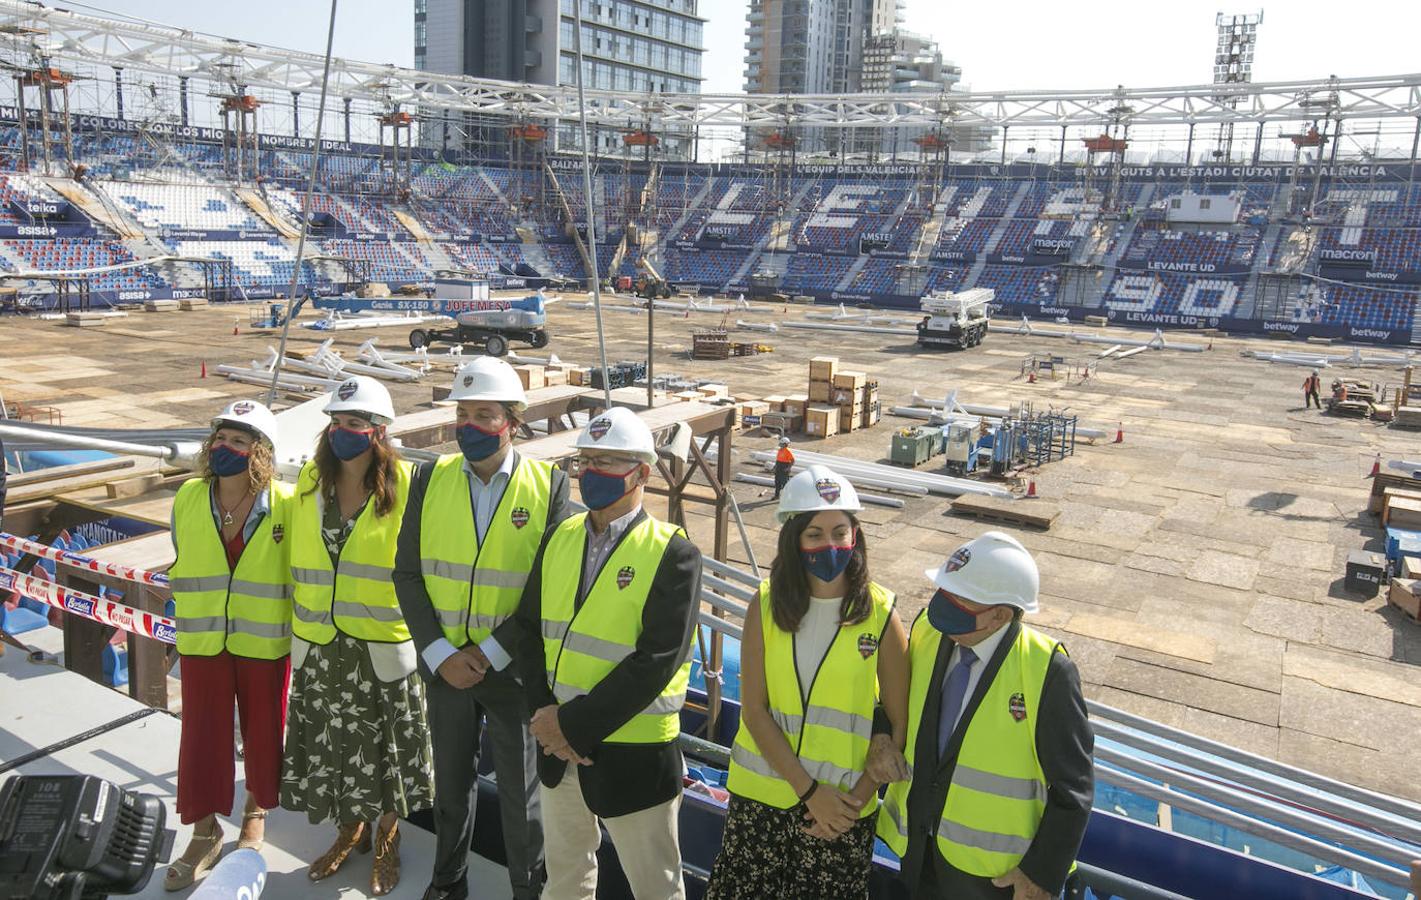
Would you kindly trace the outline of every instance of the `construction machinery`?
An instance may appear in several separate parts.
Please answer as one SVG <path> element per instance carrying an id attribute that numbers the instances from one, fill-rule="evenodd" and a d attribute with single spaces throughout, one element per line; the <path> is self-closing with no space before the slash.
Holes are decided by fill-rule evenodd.
<path id="1" fill-rule="evenodd" d="M 649 259 L 642 257 L 636 261 L 636 266 L 641 272 L 634 280 L 633 289 L 636 297 L 648 300 L 669 299 L 672 295 L 669 285 Z"/>
<path id="2" fill-rule="evenodd" d="M 316 307 L 354 313 L 377 312 L 404 312 L 448 316 L 454 320 L 452 327 L 421 327 L 410 331 L 409 346 L 416 350 L 439 343 L 482 346 L 490 356 L 504 356 L 514 340 L 537 348 L 545 347 L 549 340 L 546 324 L 546 299 L 541 290 L 526 297 L 514 299 L 491 299 L 488 279 L 480 275 L 441 269 L 435 276 L 433 291 L 426 297 L 361 298 L 348 295 L 315 301 Z"/>
<path id="3" fill-rule="evenodd" d="M 930 293 L 922 298 L 921 308 L 927 315 L 917 324 L 919 345 L 925 347 L 944 347 L 964 349 L 981 343 L 987 332 L 991 305 L 996 298 L 993 289 L 975 288 L 967 291 Z"/>

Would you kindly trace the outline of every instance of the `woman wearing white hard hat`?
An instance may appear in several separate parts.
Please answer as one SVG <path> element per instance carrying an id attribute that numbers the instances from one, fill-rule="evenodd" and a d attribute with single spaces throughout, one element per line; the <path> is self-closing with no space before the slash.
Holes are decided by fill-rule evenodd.
<path id="1" fill-rule="evenodd" d="M 308 867 L 308 877 L 315 882 L 335 874 L 354 851 L 375 850 L 370 883 L 373 896 L 388 894 L 400 880 L 398 818 L 433 803 L 432 757 L 426 719 L 424 686 L 415 674 L 416 654 L 391 581 L 398 533 L 409 494 L 412 466 L 400 458 L 386 431 L 395 418 L 389 391 L 374 379 L 356 375 L 337 386 L 324 409 L 331 420 L 299 477 L 289 527 L 293 596 L 292 685 L 281 798 L 283 808 L 305 812 L 312 823 L 333 822 L 339 827 L 334 844 Z"/>
<path id="2" fill-rule="evenodd" d="M 900 871 L 913 897 L 979 900 L 1041 900 L 1061 894 L 1085 831 L 1093 798 L 1093 740 L 1076 667 L 1058 641 L 1022 623 L 1022 616 L 1039 611 L 1039 575 L 1035 561 L 1017 539 L 993 530 L 959 547 L 942 565 L 924 573 L 936 591 L 910 631 L 911 668 L 907 754 L 913 773 L 913 784 L 890 784 L 878 821 L 878 834 L 904 860 Z"/>
<path id="3" fill-rule="evenodd" d="M 861 506 L 850 481 L 824 466 L 813 465 L 788 480 L 779 505 L 780 538 L 770 576 L 746 614 L 741 662 L 741 726 L 734 743 L 727 786 L 732 794 L 723 842 L 706 895 L 709 900 L 746 900 L 768 897 L 867 898 L 878 787 L 907 774 L 901 755 L 907 724 L 908 659 L 906 634 L 895 612 L 895 595 L 870 580 L 865 537 L 856 516 Z M 887 734 L 873 737 L 875 715 L 887 724 Z"/>
<path id="4" fill-rule="evenodd" d="M 266 809 L 277 806 L 289 671 L 291 602 L 288 544 L 284 540 L 292 490 L 273 479 L 277 420 L 261 403 L 243 400 L 232 403 L 212 420 L 212 431 L 202 446 L 200 476 L 184 483 L 174 499 L 172 532 L 177 556 L 169 574 L 175 605 L 183 710 L 178 767 L 177 809 L 182 823 L 194 825 L 191 844 L 165 873 L 167 890 L 183 889 L 207 874 L 222 852 L 223 834 L 216 816 L 231 814 L 235 794 L 233 740 L 234 705 L 240 713 L 247 795 L 238 847 L 262 847 Z"/>

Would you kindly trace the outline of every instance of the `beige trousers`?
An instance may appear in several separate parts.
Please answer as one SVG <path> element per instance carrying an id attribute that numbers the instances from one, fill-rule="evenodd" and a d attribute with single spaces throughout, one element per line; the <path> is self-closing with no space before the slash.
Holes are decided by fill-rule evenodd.
<path id="1" fill-rule="evenodd" d="M 597 883 L 597 850 L 601 842 L 599 818 L 586 807 L 577 776 L 577 766 L 571 764 L 556 788 L 540 787 L 547 874 L 542 900 L 594 900 Z M 678 837 L 678 816 L 681 799 L 679 794 L 672 800 L 635 813 L 603 819 L 636 900 L 685 900 Z"/>

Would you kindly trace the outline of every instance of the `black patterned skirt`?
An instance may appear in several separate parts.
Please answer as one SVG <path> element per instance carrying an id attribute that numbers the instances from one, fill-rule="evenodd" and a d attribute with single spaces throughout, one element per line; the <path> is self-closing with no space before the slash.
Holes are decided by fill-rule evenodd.
<path id="1" fill-rule="evenodd" d="M 868 895 L 876 816 L 861 818 L 847 833 L 830 842 L 804 833 L 802 813 L 795 808 L 781 809 L 732 794 L 721 849 L 715 861 L 704 900 L 864 900 Z"/>

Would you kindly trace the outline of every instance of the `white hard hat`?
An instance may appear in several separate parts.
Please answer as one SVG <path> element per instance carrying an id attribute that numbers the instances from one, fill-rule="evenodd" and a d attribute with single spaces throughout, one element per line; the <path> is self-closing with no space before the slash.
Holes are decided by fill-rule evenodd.
<path id="1" fill-rule="evenodd" d="M 590 420 L 573 445 L 579 449 L 607 451 L 629 455 L 649 464 L 656 463 L 657 455 L 654 437 L 645 422 L 631 410 L 625 407 L 611 407 Z"/>
<path id="2" fill-rule="evenodd" d="M 791 444 L 791 439 L 787 436 L 781 436 L 779 439 L 779 446 L 787 446 Z"/>
<path id="3" fill-rule="evenodd" d="M 361 415 L 377 425 L 388 425 L 394 422 L 394 412 L 391 397 L 386 387 L 375 379 L 367 376 L 355 375 L 342 382 L 330 395 L 330 399 L 323 411 L 328 415 L 341 412 Z"/>
<path id="4" fill-rule="evenodd" d="M 458 401 L 493 401 L 511 404 L 521 411 L 527 407 L 526 395 L 517 372 L 506 361 L 488 356 L 482 356 L 462 365 L 456 370 L 449 400 Z"/>
<path id="5" fill-rule="evenodd" d="M 776 516 L 777 520 L 781 525 L 797 514 L 825 510 L 839 510 L 849 513 L 857 512 L 862 508 L 855 489 L 849 480 L 826 466 L 817 464 L 810 466 L 792 477 L 784 486 Z"/>
<path id="6" fill-rule="evenodd" d="M 275 415 L 263 404 L 250 400 L 238 400 L 230 404 L 219 414 L 211 420 L 211 427 L 215 430 L 225 424 L 234 425 L 255 432 L 265 438 L 275 447 L 279 430 Z"/>
<path id="7" fill-rule="evenodd" d="M 1033 557 L 1017 539 L 1002 532 L 989 531 L 957 548 L 940 567 L 925 570 L 924 574 L 936 587 L 963 599 L 986 605 L 1010 605 L 1035 614 L 1039 609 L 1039 571 Z"/>

